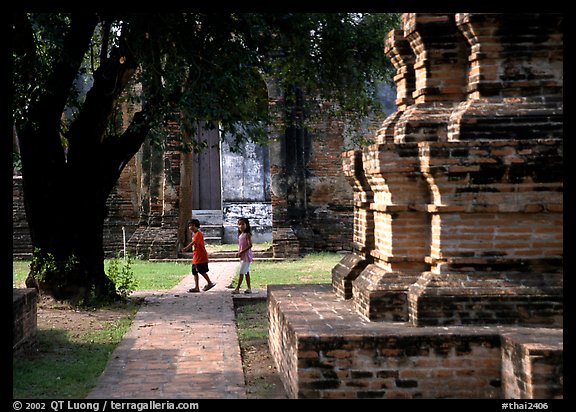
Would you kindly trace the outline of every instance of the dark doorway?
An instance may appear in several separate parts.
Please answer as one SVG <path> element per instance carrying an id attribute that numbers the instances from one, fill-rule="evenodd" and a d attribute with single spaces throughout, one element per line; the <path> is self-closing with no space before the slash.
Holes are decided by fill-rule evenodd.
<path id="1" fill-rule="evenodd" d="M 193 154 L 192 179 L 192 210 L 221 210 L 222 205 L 221 186 L 220 145 L 219 129 L 205 130 L 201 122 L 195 138 L 201 142 L 206 140 L 207 146 L 202 152 Z"/>

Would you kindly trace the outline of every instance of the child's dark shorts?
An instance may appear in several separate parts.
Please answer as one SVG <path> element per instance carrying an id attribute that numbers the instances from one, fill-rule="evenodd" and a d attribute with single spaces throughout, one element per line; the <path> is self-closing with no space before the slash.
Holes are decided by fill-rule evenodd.
<path id="1" fill-rule="evenodd" d="M 208 264 L 209 263 L 201 263 L 199 264 L 193 264 L 192 267 L 192 274 L 197 275 L 195 274 L 202 273 L 206 273 L 209 271 Z"/>

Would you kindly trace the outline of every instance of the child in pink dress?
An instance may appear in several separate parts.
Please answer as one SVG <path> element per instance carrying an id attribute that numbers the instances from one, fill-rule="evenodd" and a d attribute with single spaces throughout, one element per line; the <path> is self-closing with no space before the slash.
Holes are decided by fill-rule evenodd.
<path id="1" fill-rule="evenodd" d="M 239 257 L 241 262 L 240 267 L 238 283 L 232 294 L 238 294 L 239 290 L 245 276 L 247 288 L 244 293 L 248 294 L 252 293 L 250 281 L 250 263 L 253 259 L 252 249 L 251 230 L 250 224 L 248 218 L 240 218 L 238 221 L 239 247 L 239 251 L 236 253 L 236 257 Z"/>

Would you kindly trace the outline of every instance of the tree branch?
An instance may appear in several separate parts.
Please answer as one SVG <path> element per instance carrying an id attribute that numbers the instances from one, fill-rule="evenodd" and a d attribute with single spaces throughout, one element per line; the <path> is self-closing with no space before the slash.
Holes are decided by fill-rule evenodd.
<path id="1" fill-rule="evenodd" d="M 13 15 L 13 50 L 16 56 L 18 56 L 22 59 L 21 64 L 18 64 L 18 69 L 22 78 L 28 80 L 29 84 L 33 84 L 33 80 L 36 66 L 36 51 L 34 43 L 34 36 L 32 26 L 25 13 L 15 13 Z"/>
<path id="2" fill-rule="evenodd" d="M 100 66 L 94 74 L 94 83 L 87 95 L 80 112 L 68 131 L 67 136 L 69 143 L 68 162 L 72 165 L 77 162 L 83 162 L 87 154 L 94 154 L 94 150 L 102 143 L 109 120 L 115 108 L 116 102 L 136 70 L 137 65 L 132 55 L 126 52 L 122 53 L 118 47 L 112 49 L 109 57 L 102 61 Z M 123 46 L 124 51 L 128 49 Z"/>
<path id="3" fill-rule="evenodd" d="M 91 37 L 98 22 L 97 15 L 93 13 L 86 14 L 82 13 L 73 13 L 71 19 L 71 25 L 69 30 L 65 37 L 63 51 L 60 59 L 55 65 L 52 76 L 47 80 L 46 91 L 38 105 L 38 110 L 44 111 L 56 124 L 59 129 L 60 117 L 66 104 L 71 87 L 78 74 L 79 69 L 83 60 L 84 56 L 90 45 Z"/>
<path id="4" fill-rule="evenodd" d="M 107 195 L 111 192 L 124 168 L 133 156 L 137 153 L 149 132 L 151 123 L 148 116 L 144 111 L 136 112 L 131 123 L 124 133 L 119 138 L 109 138 L 104 141 L 102 145 L 102 153 L 104 161 L 102 164 L 102 179 L 104 193 Z"/>

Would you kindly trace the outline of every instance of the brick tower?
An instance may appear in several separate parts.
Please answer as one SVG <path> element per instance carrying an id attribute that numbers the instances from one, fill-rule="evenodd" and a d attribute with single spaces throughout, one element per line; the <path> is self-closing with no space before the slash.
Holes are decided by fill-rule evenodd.
<path id="1" fill-rule="evenodd" d="M 269 287 L 270 347 L 288 392 L 292 397 L 467 398 L 562 398 L 563 258 L 563 100 L 563 16 L 559 14 L 441 14 L 407 13 L 402 16 L 402 29 L 392 31 L 385 40 L 385 52 L 396 68 L 397 110 L 384 121 L 372 146 L 343 153 L 343 169 L 354 190 L 354 230 L 352 250 L 333 270 L 332 289 L 324 286 L 273 286 Z"/>

